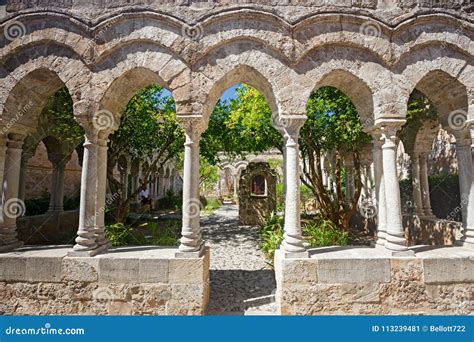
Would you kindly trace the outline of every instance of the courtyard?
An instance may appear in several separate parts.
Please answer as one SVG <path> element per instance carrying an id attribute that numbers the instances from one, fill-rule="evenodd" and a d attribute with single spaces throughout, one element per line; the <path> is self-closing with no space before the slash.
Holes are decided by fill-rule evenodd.
<path id="1" fill-rule="evenodd" d="M 350 1 L 350 7 L 335 1 L 233 3 L 180 1 L 125 2 L 92 4 L 84 0 L 60 2 L 8 1 L 0 6 L 0 116 L 0 172 L 2 200 L 0 220 L 0 314 L 14 315 L 471 315 L 474 303 L 474 173 L 472 151 L 474 135 L 474 84 L 472 4 L 468 1 L 439 2 L 423 1 Z"/>

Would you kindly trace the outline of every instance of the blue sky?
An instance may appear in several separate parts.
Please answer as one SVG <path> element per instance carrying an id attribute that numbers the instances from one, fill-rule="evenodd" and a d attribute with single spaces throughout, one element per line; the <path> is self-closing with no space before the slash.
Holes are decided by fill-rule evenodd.
<path id="1" fill-rule="evenodd" d="M 236 90 L 240 85 L 241 84 L 237 84 L 227 89 L 222 95 L 220 99 L 223 101 L 228 101 L 236 97 Z M 167 97 L 171 96 L 170 90 L 164 89 L 162 95 L 164 96 L 162 97 Z"/>

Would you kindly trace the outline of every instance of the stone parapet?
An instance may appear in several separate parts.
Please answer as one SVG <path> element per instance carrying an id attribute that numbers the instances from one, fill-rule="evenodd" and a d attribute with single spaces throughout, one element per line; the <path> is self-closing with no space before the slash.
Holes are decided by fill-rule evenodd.
<path id="1" fill-rule="evenodd" d="M 275 257 L 275 266 L 277 282 L 276 300 L 281 314 L 288 315 L 365 315 L 429 314 L 446 315 L 461 315 L 472 314 L 474 307 L 474 252 L 460 247 L 451 247 L 437 248 L 425 246 L 411 248 L 415 253 L 415 257 L 393 257 L 385 249 L 360 247 L 327 247 L 310 250 L 310 259 L 285 259 L 278 250 Z"/>
<path id="2" fill-rule="evenodd" d="M 209 270 L 210 254 L 208 248 L 201 258 L 175 259 L 176 249 L 171 248 L 153 247 L 119 248 L 93 258 L 67 257 L 70 246 L 54 246 L 56 247 L 25 248 L 13 253 L 1 254 L 0 259 L 0 313 L 11 315 L 65 315 L 69 314 L 96 315 L 197 315 L 205 313 L 209 298 Z"/>

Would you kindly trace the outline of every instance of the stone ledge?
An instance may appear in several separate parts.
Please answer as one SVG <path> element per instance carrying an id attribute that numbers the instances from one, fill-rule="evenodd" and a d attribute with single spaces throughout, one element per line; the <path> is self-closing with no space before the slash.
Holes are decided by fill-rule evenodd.
<path id="1" fill-rule="evenodd" d="M 370 314 L 374 315 L 403 314 L 440 314 L 459 315 L 472 314 L 472 295 L 474 291 L 474 251 L 460 247 L 440 247 L 419 246 L 410 248 L 415 255 L 409 257 L 391 256 L 382 248 L 356 247 L 327 247 L 310 250 L 310 259 L 285 259 L 278 250 L 275 254 L 275 268 L 277 283 L 276 301 L 281 314 L 294 315 L 345 314 Z"/>
<path id="2" fill-rule="evenodd" d="M 209 248 L 205 249 L 201 258 L 175 259 L 176 249 L 155 247 L 119 248 L 95 257 L 68 257 L 67 253 L 71 246 L 62 247 L 24 248 L 12 253 L 0 255 L 0 311 L 6 314 L 99 314 L 103 315 L 138 314 L 164 315 L 169 314 L 204 314 L 209 300 L 209 269 L 210 263 Z"/>

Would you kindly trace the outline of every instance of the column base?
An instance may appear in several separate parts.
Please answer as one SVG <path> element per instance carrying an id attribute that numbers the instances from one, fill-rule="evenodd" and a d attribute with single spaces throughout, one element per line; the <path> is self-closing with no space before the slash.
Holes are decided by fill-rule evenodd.
<path id="1" fill-rule="evenodd" d="M 205 253 L 204 253 L 208 248 L 203 244 L 200 249 L 196 251 L 192 251 L 188 252 L 178 251 L 175 253 L 175 257 L 178 258 L 185 258 L 183 259 L 190 258 L 198 258 L 202 257 Z"/>
<path id="2" fill-rule="evenodd" d="M 91 250 L 79 251 L 72 250 L 68 251 L 67 256 L 70 257 L 92 257 L 104 252 L 111 246 L 111 242 L 110 244 L 105 244 L 97 247 Z"/>
<path id="3" fill-rule="evenodd" d="M 7 245 L 0 245 L 0 253 L 5 253 L 10 252 L 14 250 L 23 246 L 24 244 L 24 242 L 22 241 L 18 241 Z"/>
<path id="4" fill-rule="evenodd" d="M 415 252 L 414 251 L 409 249 L 405 250 L 398 251 L 392 250 L 387 249 L 390 255 L 396 257 L 410 257 L 415 256 Z"/>
<path id="5" fill-rule="evenodd" d="M 298 252 L 288 252 L 284 250 L 281 250 L 281 254 L 284 258 L 291 259 L 304 259 L 309 258 L 309 253 L 308 251 Z"/>

